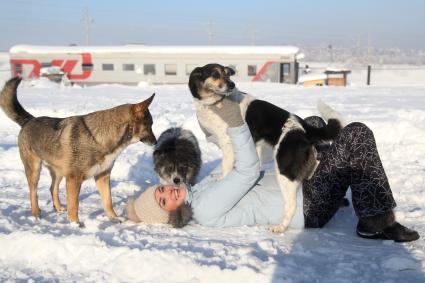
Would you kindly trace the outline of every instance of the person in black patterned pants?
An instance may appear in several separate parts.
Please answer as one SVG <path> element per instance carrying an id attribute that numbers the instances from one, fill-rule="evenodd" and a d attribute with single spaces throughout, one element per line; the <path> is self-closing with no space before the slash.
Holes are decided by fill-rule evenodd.
<path id="1" fill-rule="evenodd" d="M 231 227 L 248 225 L 275 225 L 281 223 L 285 204 L 276 176 L 276 169 L 270 174 L 260 170 L 260 163 L 248 125 L 243 120 L 238 102 L 223 99 L 221 107 L 211 106 L 213 111 L 229 126 L 228 131 L 233 147 L 235 158 L 235 166 L 227 176 L 221 179 L 211 174 L 192 187 L 184 184 L 153 185 L 143 192 L 136 200 L 130 201 L 127 210 L 129 219 L 136 222 L 157 223 L 169 223 L 175 227 L 182 227 L 192 221 L 199 224 L 214 227 Z M 357 233 L 360 237 L 379 239 L 389 239 L 400 242 L 412 241 L 419 238 L 418 233 L 401 225 L 395 221 L 393 209 L 396 205 L 385 173 L 378 154 L 372 131 L 362 123 L 351 123 L 342 129 L 332 144 L 318 144 L 317 149 L 320 162 L 311 179 L 303 182 L 303 197 L 297 198 L 297 208 L 289 227 L 319 228 L 324 226 L 333 216 L 344 199 L 347 189 L 351 186 L 354 208 L 359 220 L 357 227 Z M 319 126 L 324 123 L 321 118 L 313 117 L 305 120 L 311 124 Z M 301 198 L 303 203 L 301 210 Z"/>
<path id="2" fill-rule="evenodd" d="M 416 241 L 419 237 L 417 232 L 406 227 L 395 221 L 393 210 L 396 206 L 389 183 L 380 159 L 377 149 L 373 133 L 364 123 L 354 122 L 343 128 L 338 136 L 332 144 L 319 144 L 316 148 L 318 152 L 319 165 L 312 178 L 303 182 L 303 209 L 306 228 L 316 228 L 323 227 L 333 216 L 341 205 L 347 190 L 351 187 L 353 208 L 359 219 L 356 232 L 361 237 L 375 239 L 391 239 L 399 242 Z M 319 117 L 314 116 L 304 119 L 309 123 L 316 126 L 322 126 L 326 123 Z"/>

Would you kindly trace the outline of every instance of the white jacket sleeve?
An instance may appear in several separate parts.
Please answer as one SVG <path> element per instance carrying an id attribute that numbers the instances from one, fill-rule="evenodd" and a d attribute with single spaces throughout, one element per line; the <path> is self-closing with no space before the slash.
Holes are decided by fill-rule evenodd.
<path id="1" fill-rule="evenodd" d="M 215 182 L 210 182 L 203 185 L 208 187 L 196 188 L 199 192 L 197 197 L 193 201 L 192 205 L 194 212 L 194 219 L 201 224 L 207 225 L 217 219 L 224 215 L 238 203 L 241 198 L 251 189 L 259 177 L 260 171 L 260 167 L 255 145 L 252 139 L 251 134 L 247 125 L 243 124 L 242 126 L 228 129 L 235 155 L 235 165 L 232 171 L 224 178 Z M 201 183 L 196 186 L 203 186 Z"/>

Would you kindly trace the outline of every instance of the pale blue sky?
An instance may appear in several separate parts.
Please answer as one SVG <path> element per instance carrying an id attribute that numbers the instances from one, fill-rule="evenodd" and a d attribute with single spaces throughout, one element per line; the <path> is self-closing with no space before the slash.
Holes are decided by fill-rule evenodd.
<path id="1" fill-rule="evenodd" d="M 73 43 L 84 45 L 86 41 L 83 11 L 87 8 L 93 21 L 90 25 L 90 45 L 116 45 L 128 43 L 142 43 L 154 45 L 205 45 L 209 44 L 238 45 L 269 45 L 286 44 L 302 46 L 324 46 L 330 44 L 334 46 L 347 47 L 358 45 L 366 46 L 368 42 L 375 47 L 394 47 L 420 49 L 425 50 L 425 0 L 295 0 L 291 1 L 281 0 L 265 1 L 243 0 L 181 1 L 163 0 L 140 1 L 132 0 L 74 0 L 70 1 L 60 0 L 0 0 L 0 50 L 7 50 L 15 44 L 34 44 L 67 45 Z"/>

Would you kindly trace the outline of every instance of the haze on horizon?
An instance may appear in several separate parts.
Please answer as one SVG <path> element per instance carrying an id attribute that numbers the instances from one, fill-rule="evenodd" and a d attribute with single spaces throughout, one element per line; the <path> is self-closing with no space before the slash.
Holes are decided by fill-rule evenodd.
<path id="1" fill-rule="evenodd" d="M 6 51 L 12 46 L 18 44 L 62 45 L 76 44 L 81 45 L 117 45 L 133 43 L 140 43 L 152 45 L 293 45 L 306 47 L 323 46 L 348 47 L 358 45 L 379 48 L 393 48 L 425 50 L 425 1 L 421 0 L 377 0 L 371 1 L 365 0 L 349 1 L 325 0 L 321 1 L 307 0 L 292 1 L 282 0 L 261 1 L 247 0 L 226 1 L 222 0 L 208 1 L 176 1 L 168 0 L 146 1 L 126 0 L 128 1 L 96 0 L 53 1 L 7 0 L 0 3 L 0 50 Z"/>

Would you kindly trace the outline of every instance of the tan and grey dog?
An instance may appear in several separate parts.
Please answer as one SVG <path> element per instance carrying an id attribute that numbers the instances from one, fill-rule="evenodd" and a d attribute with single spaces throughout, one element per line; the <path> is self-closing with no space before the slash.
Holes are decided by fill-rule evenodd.
<path id="1" fill-rule="evenodd" d="M 21 79 L 17 77 L 9 80 L 5 85 L 0 97 L 0 105 L 6 115 L 21 126 L 18 141 L 21 159 L 23 163 L 29 187 L 32 212 L 33 217 L 40 217 L 40 210 L 38 205 L 37 188 L 42 163 L 49 169 L 52 179 L 52 183 L 50 188 L 55 210 L 60 212 L 65 210 L 61 204 L 58 195 L 58 188 L 62 178 L 66 178 L 67 207 L 69 221 L 83 225 L 78 219 L 79 194 L 82 182 L 90 177 L 94 177 L 101 196 L 103 205 L 106 215 L 112 219 L 118 219 L 112 205 L 110 186 L 110 174 L 116 158 L 128 145 L 140 141 L 152 145 L 157 142 L 151 128 L 153 122 L 148 107 L 154 98 L 154 94 L 143 102 L 136 104 L 124 104 L 110 109 L 98 111 L 89 114 L 64 118 L 42 117 L 34 117 L 23 108 L 17 99 L 17 89 Z"/>

